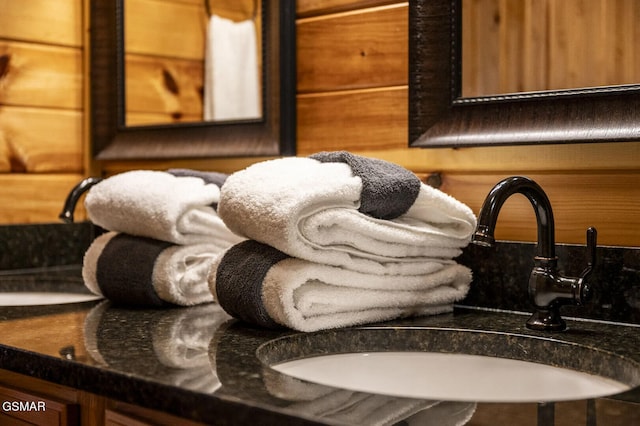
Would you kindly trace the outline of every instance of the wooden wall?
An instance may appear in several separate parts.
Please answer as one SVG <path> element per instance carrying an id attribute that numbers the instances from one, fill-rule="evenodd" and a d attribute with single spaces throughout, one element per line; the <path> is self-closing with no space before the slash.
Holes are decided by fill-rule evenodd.
<path id="1" fill-rule="evenodd" d="M 397 162 L 412 170 L 425 179 L 432 175 L 442 182 L 441 188 L 469 205 L 477 212 L 489 189 L 503 177 L 516 174 L 530 175 L 546 189 L 554 207 L 558 242 L 583 243 L 586 226 L 597 225 L 601 244 L 640 246 L 640 142 L 556 146 L 502 147 L 450 149 L 407 149 L 408 37 L 408 2 L 376 0 L 297 0 L 298 70 L 298 154 L 305 155 L 322 150 L 344 149 Z M 521 196 L 515 196 L 506 203 L 498 223 L 498 239 L 535 241 L 535 222 L 533 210 Z M 159 168 L 182 166 L 230 172 L 262 159 L 228 158 L 194 161 L 148 162 L 109 162 L 98 166 L 107 174 L 138 168 Z M 28 222 L 34 220 L 22 210 L 5 207 L 11 198 L 26 200 L 42 210 L 54 210 L 33 196 L 42 187 L 26 178 L 36 174 L 5 173 L 11 169 L 6 166 L 1 177 L 24 183 L 24 187 L 9 197 L 6 192 L 8 179 L 0 188 L 0 198 L 3 206 L 0 221 Z M 4 119 L 7 109 L 13 109 L 6 100 L 8 91 L 0 79 L 0 120 Z M 6 12 L 0 15 L 0 42 L 14 44 L 15 35 L 3 35 Z M 39 124 L 24 127 L 41 129 L 41 133 L 62 142 L 48 129 L 50 125 Z M 2 131 L 21 122 L 16 118 L 0 123 Z M 60 173 L 50 171 L 41 176 L 47 183 Z M 81 4 L 81 0 L 59 0 L 55 3 Z M 82 154 L 88 145 L 86 138 L 79 145 Z M 61 143 L 48 140 L 37 147 Z M 84 170 L 81 162 L 76 174 L 77 178 Z M 75 112 L 81 119 L 84 110 L 80 107 Z M 9 0 L 0 0 L 0 6 L 12 4 Z M 68 49 L 81 52 L 82 44 Z M 21 7 L 37 0 L 22 0 Z"/>
<path id="2" fill-rule="evenodd" d="M 463 87 L 462 94 L 467 97 L 516 92 L 564 89 L 608 85 L 630 84 L 640 81 L 640 54 L 637 47 L 640 42 L 640 26 L 636 25 L 640 17 L 640 2 L 632 0 L 463 0 Z"/>
<path id="3" fill-rule="evenodd" d="M 0 223 L 50 222 L 55 220 L 68 190 L 84 176 L 84 158 L 87 146 L 83 131 L 84 110 L 83 23 L 83 9 L 81 0 L 0 0 L 0 100 Z"/>

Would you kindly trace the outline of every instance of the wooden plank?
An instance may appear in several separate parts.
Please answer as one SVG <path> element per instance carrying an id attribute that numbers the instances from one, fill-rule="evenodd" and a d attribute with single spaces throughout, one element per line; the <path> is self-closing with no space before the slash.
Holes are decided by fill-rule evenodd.
<path id="1" fill-rule="evenodd" d="M 79 172 L 83 170 L 83 150 L 82 113 L 77 111 L 34 108 L 10 107 L 0 106 L 0 131 L 3 135 L 10 153 L 11 170 L 15 172 Z"/>
<path id="2" fill-rule="evenodd" d="M 78 391 L 74 389 L 25 375 L 6 370 L 0 369 L 0 383 L 27 391 L 33 392 L 57 398 L 64 401 L 78 403 Z"/>
<path id="3" fill-rule="evenodd" d="M 2 200 L 2 207 L 0 211 L 0 223 L 5 224 L 36 223 L 51 223 L 59 222 L 58 216 L 62 209 L 65 199 L 73 187 L 85 177 L 82 173 L 70 174 L 26 174 L 12 173 L 10 174 L 0 174 L 0 200 Z M 86 218 L 83 207 L 79 204 L 74 218 L 79 221 Z"/>
<path id="4" fill-rule="evenodd" d="M 537 0 L 525 0 L 525 25 L 524 50 L 525 54 L 523 66 L 523 76 L 522 91 L 537 91 L 549 87 L 548 78 L 549 59 L 547 54 L 548 38 L 548 22 L 547 17 L 548 2 Z"/>
<path id="5" fill-rule="evenodd" d="M 343 12 L 349 10 L 355 10 L 400 2 L 392 0 L 296 0 L 296 13 L 298 17 L 306 17 L 332 13 Z"/>
<path id="6" fill-rule="evenodd" d="M 223 158 L 198 159 L 164 160 L 157 161 L 153 160 L 111 161 L 104 165 L 103 171 L 106 176 L 124 172 L 130 170 L 142 169 L 155 170 L 165 170 L 171 168 L 188 168 L 196 170 L 213 171 L 229 174 L 238 171 L 258 162 L 274 159 L 276 157 L 225 157 Z"/>
<path id="7" fill-rule="evenodd" d="M 499 70 L 499 93 L 511 93 L 523 91 L 524 58 L 527 53 L 524 49 L 526 35 L 523 30 L 526 28 L 525 13 L 525 3 L 521 1 L 514 2 L 507 0 L 501 0 L 500 5 L 500 35 L 499 50 L 500 52 L 498 64 Z"/>
<path id="8" fill-rule="evenodd" d="M 11 168 L 11 155 L 10 148 L 7 141 L 3 131 L 0 130 L 0 173 L 10 172 Z"/>
<path id="9" fill-rule="evenodd" d="M 297 29 L 297 81 L 298 93 L 403 85 L 408 84 L 408 6 L 401 4 L 363 10 L 355 12 L 298 20 Z"/>
<path id="10" fill-rule="evenodd" d="M 142 113 L 160 113 L 169 115 L 172 119 L 168 121 L 179 121 L 182 116 L 193 116 L 202 117 L 203 106 L 203 60 L 187 60 L 135 55 L 126 55 L 126 99 L 127 115 L 131 112 Z"/>
<path id="11" fill-rule="evenodd" d="M 128 54 L 132 53 L 190 59 L 203 59 L 207 18 L 204 8 L 204 3 L 191 4 L 156 0 L 126 0 L 125 5 L 125 50 Z"/>
<path id="12" fill-rule="evenodd" d="M 83 92 L 82 63 L 82 53 L 80 49 L 19 42 L 9 42 L 0 40 L 0 55 L 3 65 L 3 70 L 0 75 L 0 104 L 11 105 L 50 107 L 56 108 L 81 109 Z"/>
<path id="13" fill-rule="evenodd" d="M 209 11 L 214 15 L 215 15 L 238 22 L 246 20 L 252 20 L 260 16 L 260 11 L 261 3 L 255 0 L 203 0 L 205 4 L 208 4 Z"/>
<path id="14" fill-rule="evenodd" d="M 437 170 L 445 172 L 518 174 L 536 172 L 576 172 L 597 174 L 602 171 L 640 171 L 640 142 L 624 142 L 622 143 L 553 145 L 543 145 L 522 147 L 512 146 L 469 148 L 408 149 L 404 148 L 381 151 L 358 149 L 356 151 L 384 157 L 417 172 Z"/>
<path id="15" fill-rule="evenodd" d="M 0 38 L 66 46 L 82 47 L 83 17 L 82 12 L 83 2 L 78 0 L 59 0 L 55 1 L 47 0 L 0 0 Z"/>
<path id="16" fill-rule="evenodd" d="M 386 149 L 403 148 L 408 145 L 406 137 L 408 132 L 406 86 L 383 88 L 297 96 L 298 131 L 297 152 L 301 155 L 307 155 L 319 151 L 330 150 Z"/>
<path id="17" fill-rule="evenodd" d="M 188 123 L 197 123 L 202 122 L 202 115 L 189 115 L 166 113 L 156 113 L 134 112 L 127 112 L 126 119 L 127 126 L 135 126 L 152 125 L 165 124 Z"/>
<path id="18" fill-rule="evenodd" d="M 551 2 L 549 11 L 550 49 L 549 56 L 554 59 L 550 64 L 550 89 L 577 88 L 581 87 L 600 86 L 603 80 L 603 61 L 602 54 L 603 28 L 594 20 L 603 17 L 602 2 L 598 1 L 574 0 L 573 1 Z"/>

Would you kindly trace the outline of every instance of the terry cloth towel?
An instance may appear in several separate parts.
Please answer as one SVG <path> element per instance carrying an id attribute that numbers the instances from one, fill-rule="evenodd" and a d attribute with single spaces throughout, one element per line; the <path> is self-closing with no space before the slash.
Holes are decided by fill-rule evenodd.
<path id="1" fill-rule="evenodd" d="M 154 309 L 138 309 L 135 315 L 131 315 L 130 309 L 120 308 L 106 300 L 92 309 L 86 317 L 83 330 L 85 347 L 94 361 L 113 370 L 129 374 L 134 373 L 131 369 L 133 359 L 136 363 L 135 374 L 160 380 L 164 383 L 202 392 L 211 393 L 217 390 L 221 385 L 215 372 L 210 369 L 208 348 L 215 331 L 231 318 L 216 304 L 208 304 L 191 307 L 160 310 Z M 129 344 L 121 345 L 123 334 L 130 339 Z"/>
<path id="2" fill-rule="evenodd" d="M 204 120 L 222 120 L 255 119 L 261 117 L 261 97 L 260 72 L 258 62 L 257 37 L 254 20 L 248 20 L 237 22 L 214 15 L 209 20 L 207 32 L 205 54 Z"/>
<path id="3" fill-rule="evenodd" d="M 450 259 L 461 254 L 461 248 L 467 245 L 476 225 L 476 218 L 471 209 L 447 194 L 424 184 L 411 172 L 397 165 L 385 161 L 357 156 L 346 152 L 316 154 L 309 158 L 293 157 L 260 162 L 231 175 L 222 187 L 218 213 L 232 231 L 248 238 L 270 245 L 291 256 L 319 263 L 323 263 L 375 274 L 415 274 L 415 264 L 431 259 Z"/>
<path id="4" fill-rule="evenodd" d="M 112 176 L 91 187 L 85 199 L 85 204 L 90 220 L 95 224 L 107 230 L 181 244 L 212 243 L 225 248 L 243 240 L 228 229 L 216 212 L 217 205 L 220 195 L 220 188 L 228 175 L 212 172 L 201 172 L 183 169 L 175 169 L 167 171 L 134 170 Z"/>
<path id="5" fill-rule="evenodd" d="M 85 284 L 89 290 L 119 304 L 134 306 L 163 307 L 173 305 L 190 306 L 214 301 L 213 296 L 209 290 L 207 278 L 211 266 L 223 250 L 220 246 L 209 244 L 178 245 L 148 238 L 113 232 L 108 232 L 95 239 L 84 255 L 82 273 Z"/>
<path id="6" fill-rule="evenodd" d="M 227 313 L 246 322 L 263 327 L 271 328 L 286 327 L 305 332 L 385 321 L 405 317 L 443 313 L 452 311 L 454 302 L 465 297 L 471 281 L 471 270 L 452 261 L 444 262 L 422 262 L 422 272 L 416 275 L 388 276 L 354 271 L 328 265 L 315 263 L 291 257 L 272 247 L 252 240 L 247 240 L 232 247 L 214 261 L 209 278 L 210 289 L 216 300 Z"/>

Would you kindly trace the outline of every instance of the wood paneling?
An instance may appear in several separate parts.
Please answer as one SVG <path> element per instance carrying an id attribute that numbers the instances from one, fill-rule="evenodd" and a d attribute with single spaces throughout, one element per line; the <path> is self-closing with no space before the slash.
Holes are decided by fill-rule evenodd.
<path id="1" fill-rule="evenodd" d="M 296 0 L 296 12 L 299 17 L 309 16 L 341 12 L 348 10 L 355 10 L 377 6 L 381 5 L 397 3 L 397 1 L 391 0 Z"/>
<path id="2" fill-rule="evenodd" d="M 203 64 L 202 60 L 184 60 L 169 58 L 127 55 L 126 59 L 127 73 L 126 86 L 127 124 L 131 125 L 147 123 L 197 121 L 202 121 L 203 101 Z"/>
<path id="3" fill-rule="evenodd" d="M 126 0 L 125 5 L 125 50 L 129 54 L 159 55 L 187 59 L 202 59 L 204 50 L 204 41 L 207 19 L 203 3 L 190 4 L 173 1 L 151 0 Z"/>
<path id="4" fill-rule="evenodd" d="M 407 133 L 407 91 L 406 86 L 375 89 L 323 93 L 298 96 L 298 132 L 297 151 L 299 155 L 307 155 L 324 150 L 356 150 L 364 148 L 381 150 L 406 147 L 403 138 Z"/>
<path id="5" fill-rule="evenodd" d="M 0 0 L 0 39 L 20 40 L 48 44 L 81 47 L 83 27 L 82 20 L 82 0 L 58 0 L 54 1 L 48 0 Z"/>
<path id="6" fill-rule="evenodd" d="M 21 105 L 57 108 L 82 109 L 82 58 L 80 49 L 19 42 L 9 42 L 0 40 L 0 104 L 11 105 Z"/>
<path id="7" fill-rule="evenodd" d="M 636 23 L 640 15 L 640 2 L 628 0 L 464 0 L 463 5 L 463 95 L 469 97 L 526 91 L 550 90 L 610 85 L 629 84 L 640 81 L 640 62 L 636 48 L 640 40 L 640 32 Z"/>
<path id="8" fill-rule="evenodd" d="M 70 190 L 84 175 L 84 157 L 88 143 L 83 134 L 84 104 L 84 89 L 83 44 L 84 28 L 82 0 L 24 0 L 18 1 L 0 0 L 0 111 L 0 212 L 0 223 L 23 223 L 56 222 L 64 200 Z"/>
<path id="9" fill-rule="evenodd" d="M 527 173 L 533 179 L 545 190 L 551 202 L 554 212 L 556 235 L 557 241 L 584 244 L 586 228 L 594 225 L 598 230 L 598 244 L 606 245 L 640 246 L 640 230 L 637 225 L 640 221 L 640 176 L 636 173 L 535 173 Z M 507 200 L 501 211 L 496 229 L 496 239 L 513 239 L 516 235 L 519 240 L 536 241 L 536 220 L 533 208 L 526 198 L 517 194 Z M 444 173 L 442 177 L 442 190 L 467 203 L 477 215 L 487 194 L 496 183 L 512 174 L 470 174 Z"/>
<path id="10" fill-rule="evenodd" d="M 340 14 L 330 15 L 299 20 L 297 27 L 298 56 L 297 61 L 297 87 L 299 93 L 304 93 L 400 85 L 407 84 L 408 66 L 408 6 L 404 3 Z"/>
<path id="11" fill-rule="evenodd" d="M 86 176 L 82 174 L 16 173 L 0 174 L 0 200 L 2 200 L 2 209 L 0 209 L 0 223 L 46 223 L 59 222 L 58 216 L 62 209 L 64 201 L 72 188 Z M 74 217 L 78 220 L 82 220 L 86 217 L 80 204 Z"/>
<path id="12" fill-rule="evenodd" d="M 8 146 L 11 166 L 11 171 L 21 173 L 26 172 L 30 173 L 82 172 L 83 139 L 82 130 L 82 114 L 78 111 L 37 108 L 7 107 L 0 106 L 0 126 L 5 142 Z"/>

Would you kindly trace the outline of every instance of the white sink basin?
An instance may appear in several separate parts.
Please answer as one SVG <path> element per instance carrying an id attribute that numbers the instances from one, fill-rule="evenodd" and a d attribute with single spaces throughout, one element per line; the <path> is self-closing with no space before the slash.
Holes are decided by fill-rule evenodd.
<path id="1" fill-rule="evenodd" d="M 31 306 L 54 305 L 76 303 L 97 300 L 103 297 L 86 293 L 58 292 L 0 292 L 0 306 Z"/>
<path id="2" fill-rule="evenodd" d="M 598 348 L 603 334 L 592 332 L 582 333 L 578 330 L 563 334 L 545 335 L 531 334 L 523 328 L 519 317 L 500 317 L 503 327 L 512 323 L 514 329 L 520 327 L 522 331 L 511 333 L 487 330 L 414 326 L 375 326 L 310 333 L 296 333 L 271 340 L 261 345 L 256 354 L 268 372 L 290 380 L 301 380 L 305 383 L 389 396 L 450 401 L 500 402 L 546 402 L 587 399 L 617 394 L 640 386 L 640 364 L 631 358 L 617 355 L 613 351 Z M 478 320 L 481 327 L 491 327 L 492 320 Z M 474 316 L 461 317 L 469 321 L 475 321 Z M 581 343 L 572 342 L 581 337 Z"/>
<path id="3" fill-rule="evenodd" d="M 576 371 L 542 364 L 487 356 L 425 352 L 374 352 L 340 354 L 317 356 L 281 363 L 270 367 L 286 375 L 315 383 L 357 391 L 403 397 L 448 400 L 486 402 L 529 402 L 585 399 L 614 394 L 630 389 L 628 385 L 606 378 Z"/>

